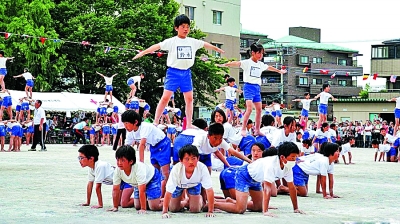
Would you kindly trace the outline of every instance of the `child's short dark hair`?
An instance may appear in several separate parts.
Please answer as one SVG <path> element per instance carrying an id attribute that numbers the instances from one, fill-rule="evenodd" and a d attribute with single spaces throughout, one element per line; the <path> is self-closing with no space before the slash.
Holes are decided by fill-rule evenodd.
<path id="1" fill-rule="evenodd" d="M 181 161 L 182 161 L 185 155 L 185 154 L 189 154 L 187 155 L 192 156 L 199 157 L 199 153 L 197 147 L 190 144 L 184 146 L 179 150 L 178 154 Z"/>
<path id="2" fill-rule="evenodd" d="M 235 79 L 233 77 L 229 77 L 226 81 L 228 83 L 235 82 Z"/>
<path id="3" fill-rule="evenodd" d="M 123 122 L 128 122 L 134 124 L 135 124 L 136 121 L 138 121 L 137 124 L 137 126 L 140 126 L 142 121 L 142 119 L 138 113 L 136 111 L 132 110 L 126 110 L 121 116 L 122 123 Z"/>
<path id="4" fill-rule="evenodd" d="M 224 79 L 226 79 L 230 77 L 230 75 L 229 74 L 225 74 L 224 77 Z"/>
<path id="5" fill-rule="evenodd" d="M 83 145 L 79 150 L 78 148 L 78 152 L 84 154 L 87 159 L 91 159 L 89 158 L 93 157 L 95 162 L 98 161 L 99 153 L 98 148 L 96 146 L 92 145 Z"/>
<path id="6" fill-rule="evenodd" d="M 274 147 L 271 147 L 263 151 L 262 156 L 263 157 L 273 156 L 278 155 L 278 149 Z"/>
<path id="7" fill-rule="evenodd" d="M 117 159 L 123 158 L 123 157 L 129 161 L 133 161 L 133 163 L 132 165 L 136 163 L 136 154 L 134 148 L 128 145 L 124 145 L 120 147 L 116 150 L 115 157 Z"/>
<path id="8" fill-rule="evenodd" d="M 201 118 L 199 118 L 195 119 L 192 123 L 192 125 L 193 125 L 199 128 L 200 129 L 205 130 L 203 129 L 207 128 L 207 121 Z"/>
<path id="9" fill-rule="evenodd" d="M 300 152 L 298 147 L 295 143 L 291 142 L 283 142 L 279 147 L 278 152 L 278 156 L 284 155 L 282 156 L 287 157 L 292 153 L 299 154 Z"/>
<path id="10" fill-rule="evenodd" d="M 387 131 L 386 130 L 386 128 L 382 128 L 384 127 L 380 128 L 380 132 L 383 130 Z"/>
<path id="11" fill-rule="evenodd" d="M 0 52 L 0 55 L 4 56 L 4 51 L 2 49 Z"/>
<path id="12" fill-rule="evenodd" d="M 324 90 L 331 85 L 327 84 L 329 83 L 324 83 L 322 87 L 322 90 Z"/>
<path id="13" fill-rule="evenodd" d="M 219 113 L 223 118 L 223 123 L 227 122 L 227 118 L 225 113 L 222 109 L 218 108 L 214 110 L 211 114 L 211 123 L 215 123 L 215 117 L 216 113 Z"/>
<path id="14" fill-rule="evenodd" d="M 188 24 L 190 27 L 190 19 L 184 14 L 180 14 L 182 15 L 177 16 L 174 21 L 174 27 L 178 27 L 183 24 Z"/>
<path id="15" fill-rule="evenodd" d="M 263 143 L 259 142 L 255 142 L 251 147 L 252 149 L 253 146 L 257 146 L 259 148 L 263 151 L 265 151 L 265 147 Z"/>
<path id="16" fill-rule="evenodd" d="M 375 138 L 373 141 L 372 139 L 371 145 L 379 145 L 379 143 Z"/>
<path id="17" fill-rule="evenodd" d="M 210 123 L 208 130 L 208 134 L 209 136 L 218 135 L 223 135 L 224 133 L 224 128 L 222 124 L 218 123 L 212 123 L 211 125 Z"/>
<path id="18" fill-rule="evenodd" d="M 274 103 L 279 103 L 279 100 L 278 99 L 274 99 L 273 102 Z"/>
<path id="19" fill-rule="evenodd" d="M 304 95 L 305 96 L 309 95 L 310 93 L 309 92 L 305 92 Z"/>
<path id="20" fill-rule="evenodd" d="M 253 43 L 250 47 L 251 52 L 255 52 L 256 53 L 264 51 L 264 49 L 262 45 L 258 43 Z"/>
<path id="21" fill-rule="evenodd" d="M 331 123 L 330 126 L 331 130 L 332 129 L 337 126 L 336 125 L 335 123 Z"/>
<path id="22" fill-rule="evenodd" d="M 302 143 L 307 145 L 310 146 L 312 145 L 312 143 L 310 139 L 306 139 L 302 141 Z"/>
<path id="23" fill-rule="evenodd" d="M 335 143 L 326 142 L 326 143 L 323 148 L 324 149 L 320 150 L 320 154 L 325 155 L 323 156 L 328 157 L 332 155 L 333 156 L 335 152 L 339 150 L 339 145 L 338 145 Z"/>
<path id="24" fill-rule="evenodd" d="M 263 126 L 272 126 L 273 122 L 275 122 L 275 120 L 273 116 L 268 114 L 262 116 L 262 120 L 261 122 Z"/>
<path id="25" fill-rule="evenodd" d="M 247 125 L 252 124 L 253 124 L 253 121 L 250 119 L 248 119 Z"/>

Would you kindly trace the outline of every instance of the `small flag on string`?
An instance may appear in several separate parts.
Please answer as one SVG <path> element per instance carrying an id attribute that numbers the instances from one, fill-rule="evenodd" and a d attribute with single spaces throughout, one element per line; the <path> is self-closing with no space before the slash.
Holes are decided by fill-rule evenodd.
<path id="1" fill-rule="evenodd" d="M 161 52 L 157 52 L 157 54 L 158 58 L 162 57 L 163 53 Z"/>
<path id="2" fill-rule="evenodd" d="M 303 70 L 303 74 L 304 73 L 308 72 L 309 68 L 307 67 L 306 66 Z"/>
<path id="3" fill-rule="evenodd" d="M 58 43 L 62 41 L 59 39 L 54 39 L 53 41 L 54 43 Z"/>
<path id="4" fill-rule="evenodd" d="M 106 47 L 104 51 L 104 53 L 108 53 L 110 51 L 111 47 L 107 46 Z"/>
<path id="5" fill-rule="evenodd" d="M 85 46 L 89 45 L 91 44 L 87 41 L 82 41 L 81 44 Z"/>
<path id="6" fill-rule="evenodd" d="M 24 39 L 29 38 L 29 36 L 25 34 L 24 34 L 20 36 Z"/>
<path id="7" fill-rule="evenodd" d="M 333 79 L 336 75 L 335 71 L 331 76 L 330 78 Z"/>
<path id="8" fill-rule="evenodd" d="M 328 74 L 329 72 L 329 70 L 325 70 L 324 69 L 320 70 L 320 73 L 323 74 Z"/>
<path id="9" fill-rule="evenodd" d="M 5 33 L 5 39 L 9 39 L 7 38 L 11 37 L 12 33 Z"/>
<path id="10" fill-rule="evenodd" d="M 350 74 L 350 72 L 346 72 L 346 76 L 349 76 Z"/>
<path id="11" fill-rule="evenodd" d="M 281 67 L 282 70 L 285 70 L 286 68 L 285 64 L 284 66 L 283 64 Z"/>
<path id="12" fill-rule="evenodd" d="M 396 83 L 397 76 L 393 75 L 391 75 L 390 78 L 390 82 L 394 83 L 395 81 Z"/>
<path id="13" fill-rule="evenodd" d="M 40 36 L 40 40 L 42 44 L 44 44 L 47 38 L 41 37 Z"/>
<path id="14" fill-rule="evenodd" d="M 376 80 L 378 76 L 377 72 L 376 74 L 375 72 L 373 75 L 373 80 Z"/>
<path id="15" fill-rule="evenodd" d="M 93 98 L 92 100 L 91 98 L 90 103 L 96 104 L 97 106 L 97 100 L 96 102 Z"/>
<path id="16" fill-rule="evenodd" d="M 363 76 L 363 80 L 367 80 L 369 76 L 369 74 L 364 74 Z"/>

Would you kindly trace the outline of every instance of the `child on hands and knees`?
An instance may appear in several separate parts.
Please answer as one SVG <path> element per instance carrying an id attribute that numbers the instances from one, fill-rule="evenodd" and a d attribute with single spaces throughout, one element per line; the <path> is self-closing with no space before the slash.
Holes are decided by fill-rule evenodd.
<path id="1" fill-rule="evenodd" d="M 130 146 L 126 145 L 120 147 L 115 154 L 118 166 L 114 172 L 113 181 L 113 208 L 107 210 L 117 212 L 118 211 L 119 203 L 120 184 L 123 182 L 134 186 L 134 204 L 136 209 L 138 210 L 138 214 L 146 214 L 146 204 L 148 203 L 150 211 L 161 211 L 162 207 L 161 199 L 161 175 L 159 171 L 152 166 L 136 160 L 135 150 Z"/>
<path id="2" fill-rule="evenodd" d="M 81 206 L 89 206 L 91 198 L 92 190 L 95 183 L 95 187 L 98 200 L 98 205 L 91 206 L 94 208 L 102 208 L 103 206 L 102 192 L 101 189 L 102 184 L 112 185 L 113 181 L 114 167 L 107 162 L 102 161 L 98 160 L 99 154 L 98 148 L 93 145 L 83 145 L 78 151 L 79 154 L 78 159 L 82 167 L 89 167 L 88 174 L 88 178 L 89 180 L 87 186 L 87 199 L 86 203 L 81 204 Z"/>
<path id="3" fill-rule="evenodd" d="M 253 105 L 256 109 L 256 119 L 255 121 L 256 125 L 254 135 L 263 135 L 260 131 L 262 105 L 260 91 L 261 79 L 261 75 L 264 70 L 272 71 L 283 74 L 286 73 L 286 70 L 279 70 L 273 67 L 267 65 L 260 61 L 263 57 L 264 53 L 264 49 L 262 45 L 257 43 L 255 43 L 250 46 L 251 52 L 251 58 L 246 60 L 229 62 L 218 66 L 225 67 L 238 67 L 242 68 L 244 72 L 243 79 L 245 83 L 243 87 L 243 91 L 244 97 L 246 101 L 246 111 L 243 119 L 243 123 L 241 133 L 243 136 L 247 136 L 246 125 L 252 111 Z"/>
<path id="4" fill-rule="evenodd" d="M 204 48 L 216 51 L 224 54 L 223 50 L 209 43 L 199 40 L 187 37 L 190 31 L 190 20 L 187 16 L 182 14 L 176 17 L 174 23 L 174 28 L 177 32 L 177 36 L 167 39 L 160 43 L 154 45 L 136 55 L 133 60 L 137 59 L 149 53 L 159 50 L 168 51 L 167 64 L 168 67 L 165 82 L 164 91 L 156 110 L 154 121 L 155 126 L 159 124 L 159 120 L 164 109 L 168 103 L 173 93 L 174 93 L 179 87 L 184 96 L 188 128 L 192 128 L 193 102 L 193 87 L 190 68 L 193 66 L 195 58 L 195 54 L 197 50 L 204 47 Z"/>
<path id="5" fill-rule="evenodd" d="M 171 175 L 167 182 L 166 191 L 163 204 L 162 218 L 171 218 L 167 211 L 175 212 L 179 212 L 185 207 L 189 207 L 189 211 L 195 213 L 201 212 L 203 207 L 203 200 L 201 194 L 201 188 L 204 188 L 207 196 L 208 206 L 208 212 L 205 217 L 213 217 L 215 216 L 213 212 L 214 208 L 214 192 L 212 186 L 212 180 L 207 168 L 203 163 L 199 162 L 199 153 L 196 147 L 192 145 L 186 145 L 179 150 L 179 156 L 180 162 L 173 167 L 171 171 Z M 189 199 L 181 202 L 182 194 L 186 188 Z"/>

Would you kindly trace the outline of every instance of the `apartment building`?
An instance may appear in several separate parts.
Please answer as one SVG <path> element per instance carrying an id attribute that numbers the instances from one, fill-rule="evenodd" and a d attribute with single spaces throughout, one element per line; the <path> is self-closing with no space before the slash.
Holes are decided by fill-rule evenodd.
<path id="1" fill-rule="evenodd" d="M 371 45 L 371 74 L 377 73 L 379 76 L 379 78 L 386 78 L 386 88 L 391 92 L 394 90 L 400 90 L 400 82 L 398 78 L 395 82 L 391 82 L 390 79 L 391 75 L 395 75 L 400 77 L 400 39 L 395 39 L 393 40 L 388 40 L 383 42 L 379 45 Z"/>

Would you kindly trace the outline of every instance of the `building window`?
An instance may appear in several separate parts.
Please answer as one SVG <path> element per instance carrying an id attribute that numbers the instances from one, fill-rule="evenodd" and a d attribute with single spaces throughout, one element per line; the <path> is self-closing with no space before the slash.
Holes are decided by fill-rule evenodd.
<path id="1" fill-rule="evenodd" d="M 347 80 L 338 80 L 338 85 L 341 86 L 347 86 Z"/>
<path id="2" fill-rule="evenodd" d="M 299 63 L 300 65 L 305 64 L 309 64 L 309 57 L 307 56 L 300 56 L 299 59 Z"/>
<path id="3" fill-rule="evenodd" d="M 299 85 L 308 85 L 308 78 L 306 77 L 299 77 Z"/>
<path id="4" fill-rule="evenodd" d="M 243 48 L 248 48 L 249 46 L 249 44 L 247 43 L 249 43 L 247 39 L 240 39 L 240 47 Z"/>
<path id="5" fill-rule="evenodd" d="M 212 55 L 215 57 L 221 57 L 221 53 L 214 51 L 212 51 Z M 221 49 L 222 49 L 222 44 L 214 43 L 212 43 L 213 45 Z"/>
<path id="6" fill-rule="evenodd" d="M 313 83 L 313 85 L 322 84 L 322 79 L 313 79 L 312 85 Z"/>
<path id="7" fill-rule="evenodd" d="M 313 63 L 322 63 L 322 58 L 316 57 L 313 58 Z"/>
<path id="8" fill-rule="evenodd" d="M 389 56 L 389 51 L 388 46 L 382 46 L 378 47 L 373 47 L 372 50 L 372 58 L 388 58 Z"/>
<path id="9" fill-rule="evenodd" d="M 189 6 L 185 6 L 185 15 L 189 17 L 190 20 L 194 20 L 194 9 L 196 8 Z"/>
<path id="10" fill-rule="evenodd" d="M 213 24 L 220 25 L 222 24 L 222 12 L 220 11 L 213 11 Z"/>
<path id="11" fill-rule="evenodd" d="M 338 59 L 338 65 L 348 66 L 347 65 L 347 60 L 345 59 Z"/>

